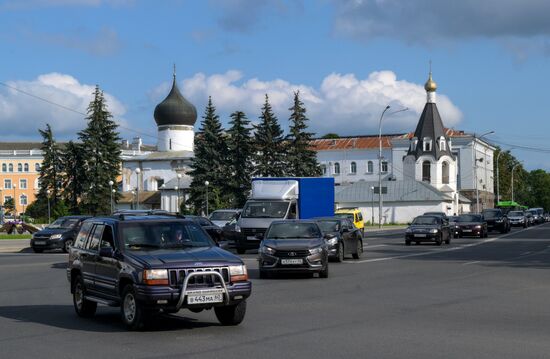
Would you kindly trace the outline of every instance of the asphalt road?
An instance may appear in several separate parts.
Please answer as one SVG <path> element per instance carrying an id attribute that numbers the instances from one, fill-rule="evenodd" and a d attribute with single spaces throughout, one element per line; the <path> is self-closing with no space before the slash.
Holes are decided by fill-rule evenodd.
<path id="1" fill-rule="evenodd" d="M 368 238 L 364 257 L 356 262 L 350 258 L 343 263 L 331 263 L 329 279 L 295 277 L 265 280 L 259 280 L 254 253 L 243 255 L 253 279 L 253 294 L 248 303 L 247 317 L 239 327 L 221 327 L 211 311 L 196 314 L 184 311 L 176 315 L 160 317 L 148 332 L 128 332 L 122 327 L 117 308 L 100 307 L 94 319 L 82 319 L 75 316 L 65 274 L 66 255 L 54 253 L 36 254 L 29 253 L 0 254 L 0 358 L 182 358 L 411 358 L 546 358 L 550 356 L 550 280 L 550 224 L 524 229 L 515 229 L 508 235 L 492 235 L 487 239 L 459 239 L 440 247 L 426 244 L 405 246 L 401 235 Z"/>

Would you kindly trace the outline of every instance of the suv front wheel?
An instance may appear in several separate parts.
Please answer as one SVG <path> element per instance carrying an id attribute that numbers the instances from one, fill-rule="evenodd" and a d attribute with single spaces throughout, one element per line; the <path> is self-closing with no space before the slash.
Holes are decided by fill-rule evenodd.
<path id="1" fill-rule="evenodd" d="M 95 314 L 97 307 L 97 303 L 85 299 L 85 289 L 82 278 L 80 275 L 75 278 L 73 293 L 73 302 L 75 310 L 78 316 L 83 317 L 91 317 Z"/>
<path id="2" fill-rule="evenodd" d="M 130 330 L 136 330 L 140 328 L 144 322 L 146 314 L 144 310 L 136 298 L 135 291 L 132 285 L 126 285 L 123 290 L 121 298 L 121 314 L 122 320 L 126 327 Z"/>
<path id="3" fill-rule="evenodd" d="M 220 323 L 225 326 L 232 326 L 240 324 L 244 319 L 246 312 L 246 301 L 244 300 L 239 303 L 235 305 L 216 307 L 214 308 L 215 314 Z"/>

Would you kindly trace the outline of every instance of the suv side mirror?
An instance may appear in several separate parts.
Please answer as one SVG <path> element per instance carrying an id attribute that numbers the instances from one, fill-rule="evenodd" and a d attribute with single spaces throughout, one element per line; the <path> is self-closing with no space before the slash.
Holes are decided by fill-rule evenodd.
<path id="1" fill-rule="evenodd" d="M 113 258 L 114 254 L 114 252 L 113 248 L 109 247 L 102 247 L 104 248 L 100 248 L 99 255 L 101 257 L 109 258 Z"/>
<path id="2" fill-rule="evenodd" d="M 260 233 L 257 233 L 255 236 L 256 239 L 262 240 L 264 238 L 264 234 Z"/>

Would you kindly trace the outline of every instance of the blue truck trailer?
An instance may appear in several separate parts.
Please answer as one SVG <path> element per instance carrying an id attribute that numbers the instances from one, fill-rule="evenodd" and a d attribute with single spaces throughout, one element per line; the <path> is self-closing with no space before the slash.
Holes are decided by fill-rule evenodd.
<path id="1" fill-rule="evenodd" d="M 261 241 L 256 234 L 264 234 L 271 223 L 276 220 L 289 219 L 307 219 L 318 217 L 334 216 L 334 179 L 325 177 L 287 177 L 277 178 L 253 178 L 251 194 L 245 205 L 237 222 L 235 229 L 240 234 L 236 236 L 236 248 L 238 253 L 242 254 L 248 249 L 257 249 Z"/>

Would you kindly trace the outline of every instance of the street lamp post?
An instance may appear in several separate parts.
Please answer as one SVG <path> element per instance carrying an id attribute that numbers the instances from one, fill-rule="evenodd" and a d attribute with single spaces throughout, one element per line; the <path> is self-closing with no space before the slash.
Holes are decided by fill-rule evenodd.
<path id="1" fill-rule="evenodd" d="M 179 204 L 179 186 L 175 186 L 174 189 L 176 191 L 177 197 L 177 201 L 176 206 L 177 208 Z M 176 208 L 176 212 L 179 213 L 178 209 Z"/>
<path id="2" fill-rule="evenodd" d="M 487 132 L 476 138 L 475 133 L 474 136 L 474 175 L 475 179 L 476 201 L 476 212 L 480 213 L 479 194 L 477 171 L 478 166 L 477 163 L 478 161 L 482 161 L 485 159 L 478 159 L 477 156 L 477 140 L 481 140 L 484 137 L 495 133 L 495 131 L 491 131 Z M 485 167 L 485 172 L 486 170 L 486 165 Z"/>
<path id="3" fill-rule="evenodd" d="M 110 187 L 110 199 L 111 215 L 114 211 L 113 206 L 113 194 L 114 192 L 112 187 L 114 184 L 114 183 L 111 179 L 108 183 Z"/>
<path id="4" fill-rule="evenodd" d="M 208 218 L 209 210 L 209 206 L 208 195 L 208 191 L 209 181 L 205 181 L 204 183 L 206 187 L 206 215 Z"/>
<path id="5" fill-rule="evenodd" d="M 180 200 L 181 202 L 180 195 L 180 190 L 181 186 L 180 185 L 180 181 L 182 177 L 182 175 L 183 174 L 179 173 L 177 175 L 178 188 L 177 193 L 177 213 L 180 213 Z"/>
<path id="6" fill-rule="evenodd" d="M 516 163 L 512 168 L 511 175 L 511 197 L 512 203 L 514 200 L 514 171 L 516 167 L 520 165 L 520 163 Z"/>
<path id="7" fill-rule="evenodd" d="M 47 196 L 47 200 L 48 216 L 48 224 L 52 223 L 51 222 L 51 218 L 50 197 L 50 191 L 48 188 L 46 191 Z"/>
<path id="8" fill-rule="evenodd" d="M 16 193 L 16 188 L 17 186 L 14 182 L 13 187 L 13 195 L 14 213 L 14 220 L 16 220 L 17 216 L 17 210 Z"/>
<path id="9" fill-rule="evenodd" d="M 131 202 L 132 206 L 131 205 L 132 209 L 136 209 L 134 208 L 135 202 L 135 196 L 136 192 L 133 190 L 131 191 L 132 197 L 132 204 Z"/>
<path id="10" fill-rule="evenodd" d="M 371 226 L 374 226 L 374 188 L 376 187 L 372 186 L 370 187 L 371 191 Z"/>
<path id="11" fill-rule="evenodd" d="M 137 183 L 136 184 L 136 209 L 139 209 L 139 192 L 140 176 L 141 170 L 139 167 L 135 169 Z"/>

